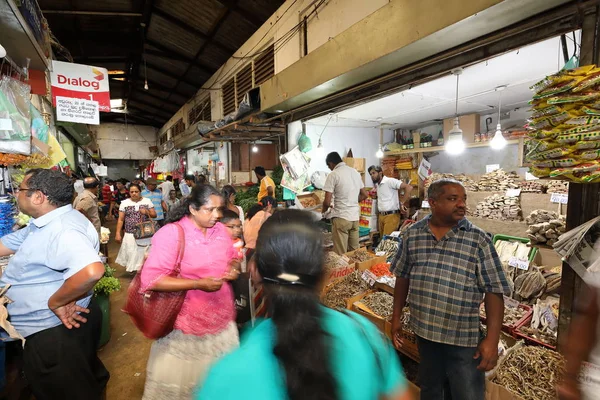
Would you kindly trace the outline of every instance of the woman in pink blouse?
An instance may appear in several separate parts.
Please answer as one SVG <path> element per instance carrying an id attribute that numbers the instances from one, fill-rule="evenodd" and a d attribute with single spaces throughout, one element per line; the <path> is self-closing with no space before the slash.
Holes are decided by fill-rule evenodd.
<path id="1" fill-rule="evenodd" d="M 153 343 L 147 366 L 147 374 L 143 399 L 190 399 L 193 390 L 204 377 L 205 372 L 213 362 L 239 345 L 239 339 L 235 319 L 235 308 L 232 289 L 228 282 L 237 279 L 239 273 L 231 239 L 226 227 L 218 222 L 224 201 L 219 192 L 210 185 L 197 185 L 183 203 L 169 215 L 168 224 L 158 231 L 153 237 L 149 256 L 142 269 L 141 276 L 142 288 L 157 291 L 188 291 L 171 333 Z M 173 223 L 181 224 L 185 235 L 185 247 L 180 276 L 176 278 L 168 276 L 174 269 L 178 253 L 178 229 Z"/>

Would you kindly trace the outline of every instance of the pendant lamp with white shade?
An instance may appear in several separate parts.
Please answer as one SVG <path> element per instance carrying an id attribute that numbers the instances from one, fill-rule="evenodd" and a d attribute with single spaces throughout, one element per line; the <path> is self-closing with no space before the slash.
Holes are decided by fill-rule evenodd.
<path id="1" fill-rule="evenodd" d="M 462 73 L 462 68 L 459 68 L 452 71 L 452 75 L 453 73 L 457 79 L 456 90 L 456 105 L 455 116 L 454 120 L 453 127 L 448 134 L 448 140 L 446 144 L 445 149 L 450 155 L 457 155 L 463 152 L 465 148 L 465 144 L 463 140 L 463 132 L 460 128 L 459 123 L 458 111 L 459 87 L 459 77 Z"/>
<path id="2" fill-rule="evenodd" d="M 498 86 L 496 89 L 499 93 L 498 121 L 496 132 L 493 138 L 490 142 L 490 147 L 495 150 L 501 150 L 506 146 L 507 142 L 503 135 L 500 122 L 501 116 L 501 93 L 507 86 Z"/>

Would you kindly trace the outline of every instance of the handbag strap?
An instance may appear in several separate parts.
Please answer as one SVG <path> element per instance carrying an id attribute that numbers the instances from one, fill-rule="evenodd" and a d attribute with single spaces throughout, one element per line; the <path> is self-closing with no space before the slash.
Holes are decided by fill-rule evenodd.
<path id="1" fill-rule="evenodd" d="M 178 258 L 177 256 L 176 262 L 175 271 L 177 275 L 179 275 L 181 268 L 181 264 L 184 256 L 185 246 L 185 234 L 183 228 L 179 223 L 180 222 L 175 222 L 174 224 L 177 228 L 178 229 L 179 247 Z"/>

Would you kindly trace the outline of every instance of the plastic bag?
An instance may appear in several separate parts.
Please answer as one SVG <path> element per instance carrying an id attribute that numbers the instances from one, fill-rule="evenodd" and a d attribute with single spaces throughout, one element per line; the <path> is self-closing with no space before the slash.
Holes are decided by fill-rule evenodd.
<path id="1" fill-rule="evenodd" d="M 312 144 L 310 139 L 303 131 L 298 140 L 298 146 L 301 152 L 306 153 L 307 153 L 312 150 Z"/>
<path id="2" fill-rule="evenodd" d="M 582 160 L 595 160 L 599 158 L 600 158 L 600 149 L 597 149 L 593 150 L 587 150 L 578 152 L 573 155 L 575 157 Z"/>
<path id="3" fill-rule="evenodd" d="M 576 94 L 564 95 L 551 97 L 547 100 L 549 104 L 554 104 L 575 103 L 580 103 L 592 101 L 600 98 L 600 92 L 583 92 Z"/>
<path id="4" fill-rule="evenodd" d="M 577 150 L 598 149 L 600 149 L 600 141 L 578 141 L 573 147 Z"/>
<path id="5" fill-rule="evenodd" d="M 531 139 L 527 144 L 530 153 L 542 152 L 553 149 L 561 146 L 560 145 L 560 144 L 553 141 L 547 140 L 541 140 Z"/>
<path id="6" fill-rule="evenodd" d="M 566 134 L 562 134 L 557 137 L 556 140 L 558 143 L 567 144 L 574 143 L 582 141 L 600 141 L 600 131 L 593 131 L 589 132 L 575 133 Z"/>
<path id="7" fill-rule="evenodd" d="M 548 116 L 536 119 L 530 120 L 529 124 L 530 128 L 537 129 L 548 129 L 559 126 L 563 123 L 568 123 L 568 121 L 574 119 L 572 115 L 567 112 L 561 112 L 561 113 Z"/>
<path id="8" fill-rule="evenodd" d="M 16 153 L 29 155 L 31 151 L 31 130 L 30 107 L 30 86 L 9 77 L 5 76 L 0 80 L 0 152 L 9 153 Z"/>
<path id="9" fill-rule="evenodd" d="M 573 92 L 579 92 L 584 91 L 591 88 L 596 85 L 600 84 L 600 68 L 595 68 L 589 72 L 585 78 L 574 88 L 573 87 Z"/>
<path id="10" fill-rule="evenodd" d="M 569 120 L 565 122 L 565 125 L 574 125 L 579 126 L 584 125 L 586 126 L 591 125 L 595 125 L 600 124 L 600 116 L 579 116 L 581 117 L 576 117 Z"/>
<path id="11" fill-rule="evenodd" d="M 559 133 L 559 131 L 551 130 L 532 130 L 528 132 L 528 136 L 534 139 L 546 140 L 550 139 L 554 139 Z"/>
<path id="12" fill-rule="evenodd" d="M 528 156 L 529 159 L 534 160 L 545 160 L 559 158 L 571 154 L 574 150 L 569 148 L 561 147 L 560 148 L 556 148 L 532 154 Z"/>
<path id="13" fill-rule="evenodd" d="M 311 176 L 311 182 L 314 187 L 318 189 L 322 189 L 324 187 L 328 174 L 327 172 L 323 171 L 315 171 Z"/>
<path id="14" fill-rule="evenodd" d="M 550 168 L 569 167 L 577 165 L 582 163 L 582 161 L 576 159 L 571 157 L 564 158 L 534 162 L 533 165 L 536 168 Z"/>

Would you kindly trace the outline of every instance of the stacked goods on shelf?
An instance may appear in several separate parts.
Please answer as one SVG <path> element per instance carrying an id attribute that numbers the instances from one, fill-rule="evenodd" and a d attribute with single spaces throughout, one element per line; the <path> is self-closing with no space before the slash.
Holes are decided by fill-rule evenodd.
<path id="1" fill-rule="evenodd" d="M 517 197 L 511 197 L 495 194 L 486 198 L 482 201 L 478 203 L 474 215 L 477 217 L 484 218 L 507 221 L 522 221 L 522 211 L 519 198 Z"/>
<path id="2" fill-rule="evenodd" d="M 426 193 L 431 183 L 441 179 L 453 179 L 461 182 L 467 191 L 479 191 L 479 186 L 475 181 L 463 174 L 454 175 L 449 173 L 433 173 L 425 180 L 424 185 L 425 191 Z"/>
<path id="3" fill-rule="evenodd" d="M 500 191 L 502 192 L 508 189 L 518 189 L 520 185 L 516 182 L 521 179 L 518 175 L 513 172 L 507 174 L 503 169 L 500 169 L 484 174 L 480 179 L 478 186 L 479 191 Z"/>
<path id="4" fill-rule="evenodd" d="M 555 177 L 581 183 L 600 182 L 600 92 L 597 87 L 600 83 L 600 69 L 592 64 L 574 69 L 561 71 L 535 84 L 531 88 L 535 93 L 531 102 L 533 115 L 528 122 L 529 135 L 532 139 L 528 147 L 527 160 L 532 162 L 531 172 L 538 177 Z"/>
<path id="5" fill-rule="evenodd" d="M 347 300 L 368 289 L 368 285 L 366 281 L 362 279 L 359 271 L 355 270 L 350 274 L 336 281 L 325 287 L 322 297 L 323 304 L 328 307 L 334 309 L 342 309 L 347 307 Z"/>
<path id="6" fill-rule="evenodd" d="M 381 167 L 383 172 L 385 176 L 389 177 L 398 178 L 398 173 L 395 167 L 397 158 L 395 157 L 387 157 L 383 159 Z"/>
<path id="7" fill-rule="evenodd" d="M 556 212 L 544 210 L 535 210 L 525 219 L 530 228 L 527 231 L 528 237 L 531 241 L 532 244 L 543 244 L 551 246 L 557 241 L 559 236 L 566 231 L 566 217 L 562 215 L 558 215 Z"/>
<path id="8" fill-rule="evenodd" d="M 413 158 L 411 157 L 407 157 L 405 158 L 399 158 L 395 160 L 395 163 L 394 168 L 398 170 L 409 170 L 415 168 L 413 164 Z"/>
<path id="9" fill-rule="evenodd" d="M 519 184 L 520 188 L 523 193 L 543 193 L 545 190 L 545 185 L 537 181 L 520 181 Z"/>
<path id="10" fill-rule="evenodd" d="M 564 370 L 565 362 L 561 355 L 554 351 L 542 347 L 526 346 L 515 347 L 514 350 L 508 352 L 507 356 L 500 362 L 491 380 L 494 383 L 501 385 L 516 395 L 521 396 L 523 400 L 549 400 L 556 399 L 556 393 L 555 388 Z"/>
<path id="11" fill-rule="evenodd" d="M 548 182 L 547 183 L 547 193 L 568 194 L 569 183 L 566 181 L 552 180 Z"/>
<path id="12" fill-rule="evenodd" d="M 377 202 L 371 198 L 370 194 L 369 197 L 359 203 L 360 209 L 359 227 L 369 229 L 375 232 L 378 228 L 377 221 Z"/>

